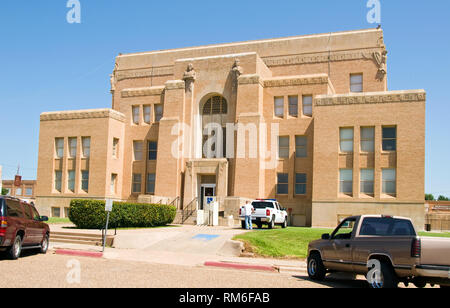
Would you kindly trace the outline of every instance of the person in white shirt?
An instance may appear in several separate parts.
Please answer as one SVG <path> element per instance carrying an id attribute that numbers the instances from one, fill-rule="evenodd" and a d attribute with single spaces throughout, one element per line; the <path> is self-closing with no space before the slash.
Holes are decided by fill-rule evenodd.
<path id="1" fill-rule="evenodd" d="M 252 224 L 252 218 L 251 216 L 254 211 L 254 207 L 252 205 L 248 200 L 244 206 L 245 222 L 245 226 L 247 230 L 251 230 L 253 229 Z"/>

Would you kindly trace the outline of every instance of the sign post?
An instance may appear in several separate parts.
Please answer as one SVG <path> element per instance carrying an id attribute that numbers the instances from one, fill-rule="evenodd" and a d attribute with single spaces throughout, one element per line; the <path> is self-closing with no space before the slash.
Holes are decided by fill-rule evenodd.
<path id="1" fill-rule="evenodd" d="M 105 203 L 105 210 L 107 213 L 107 218 L 106 222 L 105 233 L 103 241 L 103 253 L 105 250 L 106 243 L 107 237 L 108 228 L 110 213 L 112 210 L 113 204 L 113 200 L 111 199 L 107 199 Z"/>

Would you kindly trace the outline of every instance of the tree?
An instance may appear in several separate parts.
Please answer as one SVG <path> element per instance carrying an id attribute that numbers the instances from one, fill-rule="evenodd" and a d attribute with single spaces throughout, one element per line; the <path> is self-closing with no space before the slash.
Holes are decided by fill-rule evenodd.
<path id="1" fill-rule="evenodd" d="M 441 195 L 438 197 L 438 201 L 450 201 L 450 199 L 448 197 Z"/>
<path id="2" fill-rule="evenodd" d="M 3 196 L 7 195 L 9 191 L 7 189 L 3 188 L 2 187 L 1 194 Z"/>
<path id="3" fill-rule="evenodd" d="M 425 200 L 428 201 L 435 201 L 435 198 L 433 194 L 426 194 L 425 196 Z"/>

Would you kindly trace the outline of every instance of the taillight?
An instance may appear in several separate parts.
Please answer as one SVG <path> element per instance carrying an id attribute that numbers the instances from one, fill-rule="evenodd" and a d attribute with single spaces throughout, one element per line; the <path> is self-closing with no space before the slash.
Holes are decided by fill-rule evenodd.
<path id="1" fill-rule="evenodd" d="M 240 207 L 239 212 L 239 216 L 243 215 L 242 214 L 242 209 Z"/>
<path id="2" fill-rule="evenodd" d="M 266 212 L 266 216 L 270 216 L 270 210 L 267 209 Z"/>
<path id="3" fill-rule="evenodd" d="M 8 228 L 7 218 L 2 216 L 1 218 L 0 216 L 0 236 L 4 236 L 6 232 L 7 226 Z"/>
<path id="4" fill-rule="evenodd" d="M 417 238 L 415 239 L 414 239 L 412 243 L 411 256 L 414 258 L 420 258 L 421 254 L 421 240 Z"/>

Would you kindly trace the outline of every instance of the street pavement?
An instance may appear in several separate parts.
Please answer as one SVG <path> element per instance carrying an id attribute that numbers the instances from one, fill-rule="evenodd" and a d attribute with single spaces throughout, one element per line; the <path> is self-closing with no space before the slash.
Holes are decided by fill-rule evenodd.
<path id="1" fill-rule="evenodd" d="M 56 255 L 50 251 L 45 256 L 31 251 L 26 251 L 20 259 L 15 261 L 9 260 L 2 256 L 0 260 L 0 269 L 3 277 L 10 277 L 0 280 L 0 288 L 27 287 L 71 288 L 86 287 L 110 287 L 114 288 L 131 287 L 174 288 L 316 288 L 343 287 L 356 288 L 367 287 L 366 282 L 362 280 L 356 281 L 337 279 L 332 278 L 322 283 L 313 282 L 308 279 L 306 274 L 299 274 L 293 275 L 289 274 L 203 267 L 197 266 L 187 266 L 160 264 L 155 264 L 144 262 L 114 260 Z"/>

